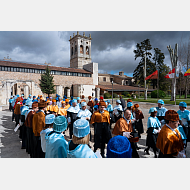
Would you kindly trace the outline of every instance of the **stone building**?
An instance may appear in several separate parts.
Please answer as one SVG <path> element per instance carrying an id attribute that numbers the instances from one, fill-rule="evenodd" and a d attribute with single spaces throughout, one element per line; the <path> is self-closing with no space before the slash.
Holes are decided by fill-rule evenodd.
<path id="1" fill-rule="evenodd" d="M 85 97 L 90 96 L 99 98 L 100 90 L 96 85 L 98 85 L 98 63 L 92 62 L 91 59 L 91 34 L 88 38 L 84 32 L 82 37 L 78 31 L 76 36 L 74 33 L 72 38 L 70 35 L 70 66 L 69 68 L 53 66 L 49 66 L 51 73 L 54 77 L 54 84 L 56 89 L 56 93 L 62 97 L 65 95 L 68 97 L 73 96 L 75 97 L 85 95 Z M 39 85 L 39 80 L 41 77 L 41 73 L 45 72 L 46 65 L 25 63 L 21 62 L 14 61 L 10 59 L 5 59 L 0 62 L 0 104 L 8 104 L 8 100 L 11 95 L 22 94 L 23 92 L 26 99 L 30 93 L 33 97 L 33 95 L 41 95 L 45 96 L 42 92 Z"/>
<path id="2" fill-rule="evenodd" d="M 135 85 L 133 77 L 129 77 L 125 75 L 123 71 L 120 71 L 119 74 L 120 75 L 106 74 L 99 73 L 98 78 L 98 85 L 95 87 L 100 89 L 100 95 L 104 95 L 104 93 L 108 93 L 112 94 L 112 86 L 113 88 L 113 93 L 120 95 L 124 92 L 126 91 L 130 93 L 128 94 L 139 94 L 140 92 L 144 92 L 144 88 L 141 87 L 137 85 Z M 154 89 L 148 89 L 149 94 Z M 113 87 L 112 84 L 112 80 L 113 82 Z"/>

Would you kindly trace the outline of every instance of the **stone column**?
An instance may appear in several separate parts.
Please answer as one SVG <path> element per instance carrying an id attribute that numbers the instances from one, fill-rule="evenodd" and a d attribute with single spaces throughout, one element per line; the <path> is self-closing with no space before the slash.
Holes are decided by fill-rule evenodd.
<path id="1" fill-rule="evenodd" d="M 61 97 L 63 93 L 63 90 L 62 92 L 63 88 L 60 84 L 59 86 L 56 86 L 56 94 L 60 95 Z"/>
<path id="2" fill-rule="evenodd" d="M 6 100 L 6 104 L 9 104 L 9 99 L 11 95 L 11 87 L 10 82 L 7 82 L 6 85 L 6 89 L 7 95 Z"/>
<path id="3" fill-rule="evenodd" d="M 99 99 L 100 97 L 100 88 L 96 88 L 96 98 Z"/>
<path id="4" fill-rule="evenodd" d="M 70 97 L 70 89 L 68 87 L 67 92 L 67 97 Z"/>
<path id="5" fill-rule="evenodd" d="M 29 94 L 29 90 L 28 86 L 24 86 L 24 97 L 27 98 L 28 98 Z"/>

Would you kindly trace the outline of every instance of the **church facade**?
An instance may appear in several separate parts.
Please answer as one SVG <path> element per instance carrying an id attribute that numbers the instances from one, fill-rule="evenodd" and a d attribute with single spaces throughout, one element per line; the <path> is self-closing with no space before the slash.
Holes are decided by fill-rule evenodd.
<path id="1" fill-rule="evenodd" d="M 56 89 L 56 93 L 62 97 L 65 95 L 68 97 L 72 96 L 76 97 L 84 95 L 85 97 L 90 96 L 99 98 L 100 94 L 100 88 L 96 88 L 96 85 L 98 85 L 98 63 L 92 62 L 91 57 L 91 34 L 88 38 L 84 33 L 80 36 L 78 31 L 76 36 L 74 33 L 72 38 L 70 35 L 70 66 L 69 68 L 53 66 L 49 66 L 51 73 L 54 77 L 54 84 Z M 41 95 L 41 94 L 45 97 L 46 95 L 42 93 L 39 84 L 39 80 L 41 77 L 41 73 L 44 73 L 47 65 L 36 64 L 32 64 L 20 62 L 13 61 L 10 59 L 5 59 L 0 62 L 0 105 L 8 104 L 8 100 L 11 95 L 22 94 L 27 98 L 29 94 L 34 95 Z"/>

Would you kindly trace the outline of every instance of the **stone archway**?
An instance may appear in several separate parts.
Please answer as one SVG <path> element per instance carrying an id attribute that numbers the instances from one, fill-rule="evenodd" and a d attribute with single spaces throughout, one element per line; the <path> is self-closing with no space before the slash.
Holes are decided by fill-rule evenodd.
<path id="1" fill-rule="evenodd" d="M 29 94 L 31 94 L 31 90 L 29 85 L 27 84 L 25 83 L 27 82 L 18 82 L 14 84 L 13 84 L 11 88 L 11 95 L 17 95 L 17 93 L 20 97 L 23 93 L 24 94 L 24 98 L 28 98 Z"/>
<path id="2" fill-rule="evenodd" d="M 64 90 L 64 95 L 68 96 L 67 97 L 68 99 L 71 95 L 71 91 L 69 87 L 65 87 Z"/>
<path id="3" fill-rule="evenodd" d="M 24 92 L 24 98 L 28 98 L 29 94 L 34 95 L 42 95 L 43 97 L 43 94 L 39 86 L 36 84 L 31 80 L 23 81 L 25 80 L 18 80 L 6 79 L 8 80 L 4 80 L 0 81 L 0 105 L 5 105 L 9 104 L 9 99 L 11 95 L 14 95 L 19 94 L 20 97 L 23 92 Z"/>

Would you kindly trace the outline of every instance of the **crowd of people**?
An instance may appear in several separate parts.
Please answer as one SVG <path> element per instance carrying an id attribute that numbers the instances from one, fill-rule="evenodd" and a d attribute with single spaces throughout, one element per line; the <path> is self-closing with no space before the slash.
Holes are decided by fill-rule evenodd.
<path id="1" fill-rule="evenodd" d="M 12 111 L 12 121 L 15 122 L 15 126 L 19 131 L 19 137 L 22 141 L 21 149 L 25 149 L 31 158 L 132 158 L 139 158 L 138 150 L 141 148 L 138 145 L 139 140 L 144 132 L 143 122 L 144 116 L 138 104 L 133 104 L 132 100 L 128 98 L 127 104 L 121 95 L 116 101 L 116 105 L 114 108 L 108 99 L 106 102 L 103 97 L 93 99 L 90 95 L 87 102 L 84 96 L 75 99 L 71 96 L 70 101 L 65 95 L 63 98 L 56 94 L 56 98 L 48 97 L 43 99 L 42 95 L 34 96 L 29 95 L 28 99 L 24 99 L 24 95 L 20 95 L 11 96 L 9 100 L 9 110 Z M 190 142 L 190 111 L 186 109 L 187 105 L 185 102 L 180 102 L 178 111 L 168 110 L 164 107 L 164 101 L 160 99 L 158 102 L 158 107 L 152 107 L 149 111 L 150 116 L 147 122 L 147 135 L 146 144 L 147 148 L 143 151 L 147 154 L 150 154 L 148 149 L 152 148 L 154 153 L 154 158 L 186 158 L 186 152 L 187 142 Z M 92 148 L 89 144 L 92 139 L 91 128 L 94 127 L 94 147 Z M 69 142 L 65 138 L 65 131 L 69 129 Z M 112 123 L 114 126 L 112 130 Z M 105 156 L 105 149 L 107 153 Z"/>

